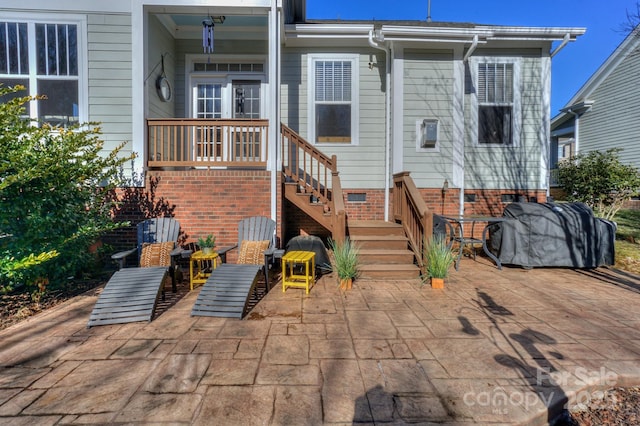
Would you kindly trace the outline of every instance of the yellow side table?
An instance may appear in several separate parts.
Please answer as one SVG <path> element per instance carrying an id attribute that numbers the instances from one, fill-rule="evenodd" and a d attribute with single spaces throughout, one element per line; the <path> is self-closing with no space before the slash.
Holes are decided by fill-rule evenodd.
<path id="1" fill-rule="evenodd" d="M 305 288 L 307 294 L 308 294 L 310 285 L 315 284 L 315 252 L 303 251 L 289 251 L 282 258 L 282 279 L 283 291 L 284 293 L 287 287 L 294 287 Z M 294 268 L 297 265 L 304 265 L 304 274 L 295 273 Z"/>
<path id="2" fill-rule="evenodd" d="M 219 256 L 218 252 L 213 252 L 205 254 L 201 251 L 195 251 L 190 258 L 190 290 L 193 290 L 194 285 L 204 284 L 211 273 L 208 269 L 209 267 L 209 262 L 211 265 L 211 271 L 217 267 Z"/>

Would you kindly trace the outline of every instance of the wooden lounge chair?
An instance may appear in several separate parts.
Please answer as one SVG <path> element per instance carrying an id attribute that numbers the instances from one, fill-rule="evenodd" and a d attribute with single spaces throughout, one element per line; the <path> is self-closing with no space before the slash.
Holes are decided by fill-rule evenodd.
<path id="1" fill-rule="evenodd" d="M 274 234 L 276 225 L 274 221 L 265 217 L 251 217 L 241 220 L 238 227 L 238 244 L 233 246 L 220 249 L 218 253 L 225 262 L 213 270 L 211 274 L 203 286 L 192 309 L 191 316 L 208 316 L 242 318 L 245 313 L 250 296 L 256 285 L 260 271 L 264 268 L 264 251 L 273 245 Z M 234 264 L 226 263 L 226 252 L 239 247 L 238 263 Z"/>
<path id="2" fill-rule="evenodd" d="M 152 320 L 158 298 L 161 292 L 164 298 L 164 283 L 167 276 L 171 277 L 173 292 L 177 291 L 174 273 L 174 257 L 181 254 L 182 249 L 176 246 L 180 229 L 179 223 L 175 219 L 169 218 L 157 218 L 145 220 L 137 225 L 138 243 L 136 248 L 120 252 L 112 255 L 112 259 L 117 261 L 120 269 L 112 276 L 101 293 L 91 314 L 87 327 L 102 325 Z M 139 267 L 124 268 L 126 257 L 138 252 Z"/>

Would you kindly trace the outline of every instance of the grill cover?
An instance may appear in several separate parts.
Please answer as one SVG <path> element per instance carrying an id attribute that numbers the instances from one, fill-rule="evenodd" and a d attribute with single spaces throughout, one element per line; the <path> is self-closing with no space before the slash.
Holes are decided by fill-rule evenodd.
<path id="1" fill-rule="evenodd" d="M 493 225 L 490 229 L 490 249 L 502 263 L 530 267 L 554 267 L 595 268 L 602 265 L 612 265 L 614 261 L 614 244 L 616 225 L 612 222 L 595 217 L 591 209 L 583 203 L 511 203 L 504 209 L 503 216 L 512 219 Z"/>
<path id="2" fill-rule="evenodd" d="M 299 250 L 302 251 L 310 251 L 315 252 L 316 256 L 315 255 L 316 274 L 319 274 L 330 271 L 330 262 L 328 253 L 323 243 L 322 239 L 316 236 L 298 236 L 293 238 L 286 244 L 286 252 Z"/>

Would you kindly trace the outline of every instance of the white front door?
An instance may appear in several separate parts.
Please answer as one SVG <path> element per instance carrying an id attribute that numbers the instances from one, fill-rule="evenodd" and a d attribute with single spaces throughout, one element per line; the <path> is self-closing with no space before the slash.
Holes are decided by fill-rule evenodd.
<path id="1" fill-rule="evenodd" d="M 259 119 L 261 114 L 261 81 L 257 80 L 222 78 L 194 78 L 192 85 L 192 112 L 193 118 L 208 119 Z M 232 161 L 242 158 L 252 157 L 257 158 L 261 157 L 259 140 L 261 135 L 255 132 L 251 133 L 246 128 L 226 125 L 202 125 L 196 127 L 195 138 L 195 159 L 200 160 Z"/>

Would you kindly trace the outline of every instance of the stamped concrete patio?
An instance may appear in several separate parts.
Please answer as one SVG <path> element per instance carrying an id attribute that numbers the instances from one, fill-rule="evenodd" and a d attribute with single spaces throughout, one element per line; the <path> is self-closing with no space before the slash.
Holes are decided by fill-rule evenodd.
<path id="1" fill-rule="evenodd" d="M 445 290 L 434 290 L 415 281 L 357 282 L 353 290 L 342 294 L 328 276 L 321 279 L 308 296 L 298 289 L 273 289 L 243 321 L 189 316 L 197 290 L 182 298 L 150 323 L 85 328 L 88 318 L 97 296 L 81 296 L 47 312 L 0 332 L 0 424 L 161 424 L 287 425 L 415 423 L 546 424 L 559 413 L 566 400 L 587 402 L 599 388 L 640 384 L 640 279 L 604 269 L 589 272 L 564 269 L 497 269 L 484 260 L 464 259 L 459 272 L 453 271 Z"/>

